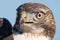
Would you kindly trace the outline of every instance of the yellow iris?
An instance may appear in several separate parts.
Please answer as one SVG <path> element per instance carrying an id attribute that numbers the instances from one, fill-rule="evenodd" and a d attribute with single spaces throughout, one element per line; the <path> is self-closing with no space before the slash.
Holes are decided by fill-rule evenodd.
<path id="1" fill-rule="evenodd" d="M 35 16 L 39 19 L 42 18 L 42 13 L 40 13 Z"/>

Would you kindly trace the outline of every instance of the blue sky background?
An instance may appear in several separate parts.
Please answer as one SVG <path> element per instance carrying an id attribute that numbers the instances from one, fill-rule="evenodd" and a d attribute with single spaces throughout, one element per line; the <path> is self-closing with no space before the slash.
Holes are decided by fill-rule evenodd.
<path id="1" fill-rule="evenodd" d="M 59 26 L 60 22 L 60 16 L 59 18 L 60 14 L 60 7 L 59 9 L 60 5 L 60 0 L 0 0 L 0 17 L 3 18 L 3 17 L 8 19 L 11 23 L 13 25 L 14 25 L 16 17 L 16 8 L 20 5 L 24 3 L 31 2 L 41 3 L 47 5 L 52 11 L 54 15 L 56 23 L 56 33 L 54 39 L 55 40 L 60 40 L 60 24 Z"/>

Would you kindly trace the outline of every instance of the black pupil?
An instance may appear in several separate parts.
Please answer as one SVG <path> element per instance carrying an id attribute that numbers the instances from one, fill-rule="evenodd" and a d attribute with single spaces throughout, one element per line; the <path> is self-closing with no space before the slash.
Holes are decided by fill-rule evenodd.
<path id="1" fill-rule="evenodd" d="M 41 15 L 42 14 L 37 15 L 40 17 Z"/>

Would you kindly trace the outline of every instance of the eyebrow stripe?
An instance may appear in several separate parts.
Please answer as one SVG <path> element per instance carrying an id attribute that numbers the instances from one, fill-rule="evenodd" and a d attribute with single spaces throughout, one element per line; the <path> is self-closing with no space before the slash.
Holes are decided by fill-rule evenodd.
<path id="1" fill-rule="evenodd" d="M 42 11 L 37 11 L 39 12 L 35 11 L 31 13 L 41 13 L 46 14 Z"/>

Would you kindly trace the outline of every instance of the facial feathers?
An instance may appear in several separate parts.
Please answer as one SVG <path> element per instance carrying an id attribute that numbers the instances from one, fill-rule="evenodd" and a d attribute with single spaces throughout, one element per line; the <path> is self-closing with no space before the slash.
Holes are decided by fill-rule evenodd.
<path id="1" fill-rule="evenodd" d="M 17 9 L 17 13 L 16 22 L 13 28 L 15 30 L 16 28 L 17 32 L 24 34 L 24 33 L 29 34 L 27 33 L 35 34 L 39 34 L 39 36 L 44 35 L 45 37 L 49 37 L 50 39 L 50 40 L 54 37 L 55 31 L 55 22 L 54 17 L 51 10 L 46 6 L 42 4 L 38 3 L 27 3 L 20 5 Z M 18 28 L 18 29 L 17 30 L 17 28 Z"/>

